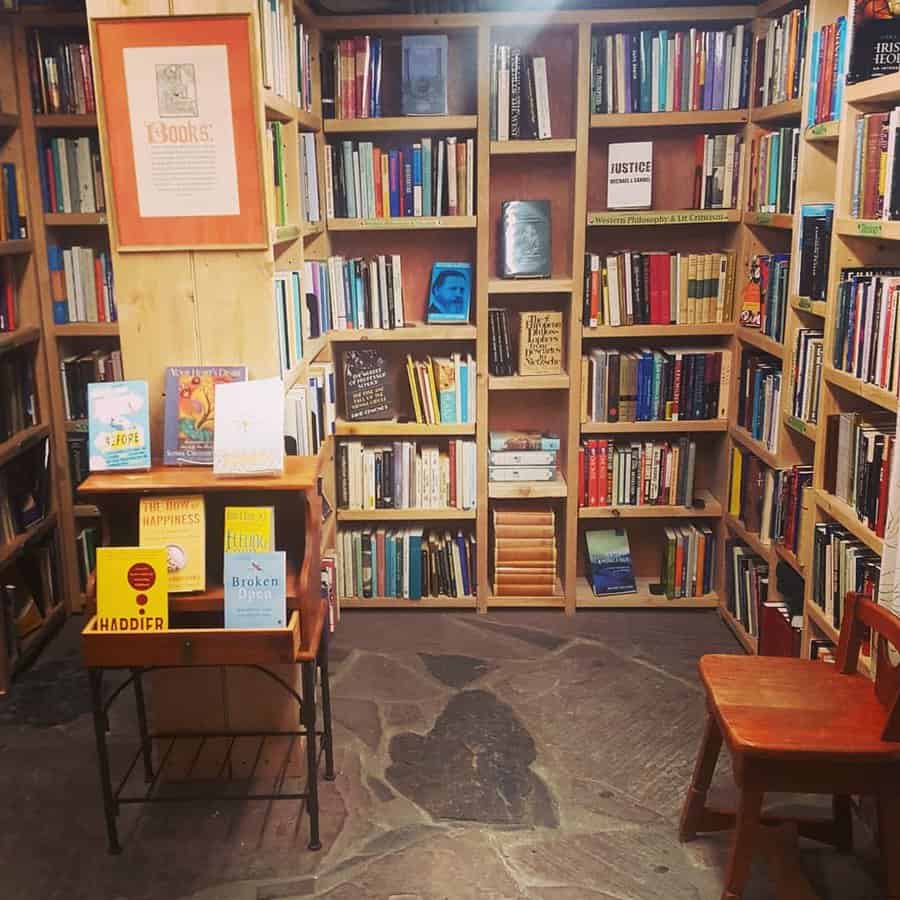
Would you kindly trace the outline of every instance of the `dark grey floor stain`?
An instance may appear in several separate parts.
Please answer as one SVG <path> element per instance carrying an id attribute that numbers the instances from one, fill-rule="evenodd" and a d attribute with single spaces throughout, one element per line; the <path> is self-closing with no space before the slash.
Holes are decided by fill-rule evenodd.
<path id="1" fill-rule="evenodd" d="M 485 690 L 473 690 L 459 693 L 451 699 L 430 732 L 424 736 L 409 733 L 396 736 L 391 741 L 389 751 L 392 762 L 385 774 L 389 782 L 436 818 L 497 824 L 557 827 L 559 821 L 547 786 L 529 768 L 536 758 L 535 741 L 510 707 Z"/>
<path id="2" fill-rule="evenodd" d="M 484 660 L 473 657 L 461 655 L 455 655 L 420 653 L 422 659 L 431 675 L 448 686 L 454 688 L 462 688 L 496 668 Z"/>
<path id="3" fill-rule="evenodd" d="M 86 673 L 77 655 L 69 655 L 58 660 L 51 661 L 25 672 L 15 680 L 14 688 L 0 704 L 0 725 L 26 725 L 39 728 L 46 728 L 71 722 L 91 709 Z"/>
<path id="4" fill-rule="evenodd" d="M 520 627 L 504 623 L 496 622 L 481 617 L 466 621 L 479 628 L 513 637 L 520 640 L 546 650 L 555 650 L 567 643 L 569 638 L 558 636 L 547 631 Z"/>

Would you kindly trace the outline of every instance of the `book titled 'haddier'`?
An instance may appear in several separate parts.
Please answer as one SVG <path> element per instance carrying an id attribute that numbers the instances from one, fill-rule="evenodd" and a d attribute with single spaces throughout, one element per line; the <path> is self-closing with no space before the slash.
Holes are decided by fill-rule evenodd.
<path id="1" fill-rule="evenodd" d="M 95 630 L 99 632 L 137 632 L 162 631 L 168 629 L 168 595 L 167 554 L 165 548 L 101 547 L 97 549 L 97 610 Z"/>
<path id="2" fill-rule="evenodd" d="M 214 474 L 226 476 L 270 475 L 281 474 L 284 469 L 284 387 L 280 377 L 242 382 L 220 383 L 215 386 L 215 421 L 213 463 Z"/>
<path id="3" fill-rule="evenodd" d="M 205 520 L 204 499 L 202 495 L 169 495 L 163 496 L 141 497 L 139 507 L 139 544 L 145 548 L 162 548 L 166 549 L 169 591 L 175 593 L 205 590 Z"/>
<path id="4" fill-rule="evenodd" d="M 283 550 L 266 553 L 227 553 L 224 558 L 224 573 L 225 627 L 246 629 L 269 628 L 284 628 L 286 623 L 286 559 Z"/>
<path id="5" fill-rule="evenodd" d="M 651 207 L 653 158 L 652 141 L 636 142 L 612 143 L 609 145 L 608 168 L 607 205 L 608 210 L 648 209 Z"/>

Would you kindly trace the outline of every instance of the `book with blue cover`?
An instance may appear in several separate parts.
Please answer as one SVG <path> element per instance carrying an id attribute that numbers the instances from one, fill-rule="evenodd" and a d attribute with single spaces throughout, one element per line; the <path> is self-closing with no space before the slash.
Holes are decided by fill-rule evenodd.
<path id="1" fill-rule="evenodd" d="M 131 470 L 148 469 L 151 463 L 149 423 L 148 385 L 146 381 L 124 381 L 120 382 L 89 383 L 87 391 L 89 446 L 89 471 Z"/>
<path id="2" fill-rule="evenodd" d="M 631 593 L 636 591 L 628 534 L 624 529 L 606 529 L 594 531 L 586 531 L 585 536 L 588 559 L 588 575 L 593 592 L 597 596 L 616 594 Z"/>
<path id="3" fill-rule="evenodd" d="M 401 108 L 403 116 L 426 115 L 448 115 L 447 87 L 448 35 L 404 35 L 401 39 L 402 66 L 401 79 Z"/>
<path id="4" fill-rule="evenodd" d="M 285 628 L 287 619 L 286 598 L 286 558 L 284 550 L 264 553 L 224 553 L 224 597 L 225 627 L 242 629 Z"/>

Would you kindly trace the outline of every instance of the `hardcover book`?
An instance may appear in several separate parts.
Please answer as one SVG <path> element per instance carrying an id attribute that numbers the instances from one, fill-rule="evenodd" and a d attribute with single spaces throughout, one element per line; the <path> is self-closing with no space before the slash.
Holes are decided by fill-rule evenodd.
<path id="1" fill-rule="evenodd" d="M 549 277 L 551 273 L 551 225 L 550 200 L 529 200 L 525 201 L 504 201 L 501 206 L 499 225 L 499 252 L 498 269 L 502 278 L 536 278 Z"/>
<path id="2" fill-rule="evenodd" d="M 220 383 L 215 386 L 215 401 L 216 417 L 214 433 L 214 449 L 213 470 L 216 475 L 233 476 L 280 474 L 284 471 L 284 386 L 280 377 L 242 382 Z"/>
<path id="3" fill-rule="evenodd" d="M 270 552 L 275 549 L 275 536 L 274 507 L 226 507 L 224 513 L 224 553 L 259 553 Z"/>
<path id="4" fill-rule="evenodd" d="M 490 451 L 514 451 L 531 450 L 556 451 L 560 449 L 560 440 L 558 436 L 553 434 L 530 431 L 491 431 L 489 437 Z"/>
<path id="5" fill-rule="evenodd" d="M 846 83 L 851 84 L 899 71 L 900 67 L 900 9 L 894 0 L 852 0 L 853 16 L 850 44 L 850 58 Z"/>
<path id="6" fill-rule="evenodd" d="M 343 372 L 345 409 L 347 418 L 352 421 L 391 419 L 395 415 L 391 387 L 389 380 L 386 361 L 379 351 L 373 348 L 361 348 L 347 351 L 343 354 Z"/>
<path id="7" fill-rule="evenodd" d="M 146 381 L 90 382 L 87 387 L 89 442 L 90 446 L 89 467 L 91 471 L 148 469 L 151 463 L 149 425 L 148 387 Z"/>
<path id="8" fill-rule="evenodd" d="M 611 210 L 626 209 L 650 209 L 652 201 L 653 144 L 649 141 L 638 142 L 610 143 L 608 152 L 607 208 Z"/>
<path id="9" fill-rule="evenodd" d="M 595 595 L 600 596 L 635 592 L 636 588 L 633 571 L 628 535 L 624 529 L 605 529 L 585 532 L 591 586 Z"/>
<path id="10" fill-rule="evenodd" d="M 520 467 L 505 465 L 489 467 L 489 482 L 510 482 L 551 481 L 555 479 L 557 474 L 556 464 L 549 466 L 526 466 Z"/>
<path id="11" fill-rule="evenodd" d="M 402 62 L 401 105 L 403 115 L 446 115 L 448 111 L 447 98 L 447 73 L 448 39 L 447 35 L 404 35 L 401 39 Z"/>
<path id="12" fill-rule="evenodd" d="M 518 375 L 560 374 L 562 369 L 563 324 L 561 311 L 529 311 L 520 314 Z"/>
<path id="13" fill-rule="evenodd" d="M 168 629 L 168 594 L 167 551 L 161 548 L 121 547 L 98 547 L 97 552 L 97 605 L 96 628 L 97 632 L 137 632 L 162 631 Z"/>
<path id="14" fill-rule="evenodd" d="M 286 624 L 286 554 L 282 551 L 264 553 L 227 553 L 224 558 L 224 607 L 226 628 L 256 629 L 265 628 L 284 628 Z"/>
<path id="15" fill-rule="evenodd" d="M 247 366 L 214 367 L 210 366 L 167 367 L 165 386 L 166 393 L 164 427 L 164 464 L 169 465 L 213 465 L 213 443 L 215 419 L 215 390 L 217 384 L 247 381 Z"/>
<path id="16" fill-rule="evenodd" d="M 167 555 L 168 589 L 174 593 L 205 590 L 205 516 L 204 499 L 202 495 L 170 495 L 142 497 L 139 504 L 139 543 L 142 548 L 164 548 Z"/>

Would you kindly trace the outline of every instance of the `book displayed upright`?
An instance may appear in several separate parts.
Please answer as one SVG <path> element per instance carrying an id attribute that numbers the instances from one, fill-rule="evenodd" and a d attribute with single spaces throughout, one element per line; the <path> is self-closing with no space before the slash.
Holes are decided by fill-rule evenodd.
<path id="1" fill-rule="evenodd" d="M 90 448 L 89 463 L 91 471 L 148 469 L 151 462 L 148 387 L 146 381 L 123 381 L 121 382 L 91 383 L 87 385 L 88 428 Z"/>
<path id="2" fill-rule="evenodd" d="M 402 73 L 401 80 L 401 106 L 403 115 L 447 115 L 448 39 L 446 35 L 404 35 L 401 39 Z"/>
<path id="3" fill-rule="evenodd" d="M 165 548 L 117 547 L 99 547 L 96 552 L 97 566 L 96 596 L 97 600 L 96 631 L 101 632 L 155 632 L 167 630 L 169 624 L 168 593 L 167 552 Z"/>
<path id="4" fill-rule="evenodd" d="M 626 209 L 648 209 L 652 206 L 653 144 L 649 140 L 638 142 L 614 143 L 609 145 L 607 184 L 607 206 L 609 210 Z"/>
<path id="5" fill-rule="evenodd" d="M 213 470 L 216 475 L 229 476 L 270 475 L 280 474 L 284 469 L 284 387 L 280 377 L 243 382 L 218 383 L 215 387 L 216 418 L 213 449 Z"/>
<path id="6" fill-rule="evenodd" d="M 141 497 L 139 504 L 139 541 L 141 548 L 163 547 L 167 555 L 168 589 L 173 593 L 205 590 L 205 552 L 206 544 L 204 499 L 202 495 L 157 495 L 150 497 Z"/>
<path id="7" fill-rule="evenodd" d="M 224 561 L 224 603 L 225 627 L 239 629 L 282 628 L 286 626 L 287 613 L 286 604 L 286 556 L 283 550 L 266 553 L 226 553 Z"/>
<path id="8" fill-rule="evenodd" d="M 550 202 L 546 200 L 530 200 L 526 201 L 504 201 L 501 206 L 498 241 L 499 252 L 498 269 L 502 278 L 548 278 L 551 273 L 551 239 Z"/>

